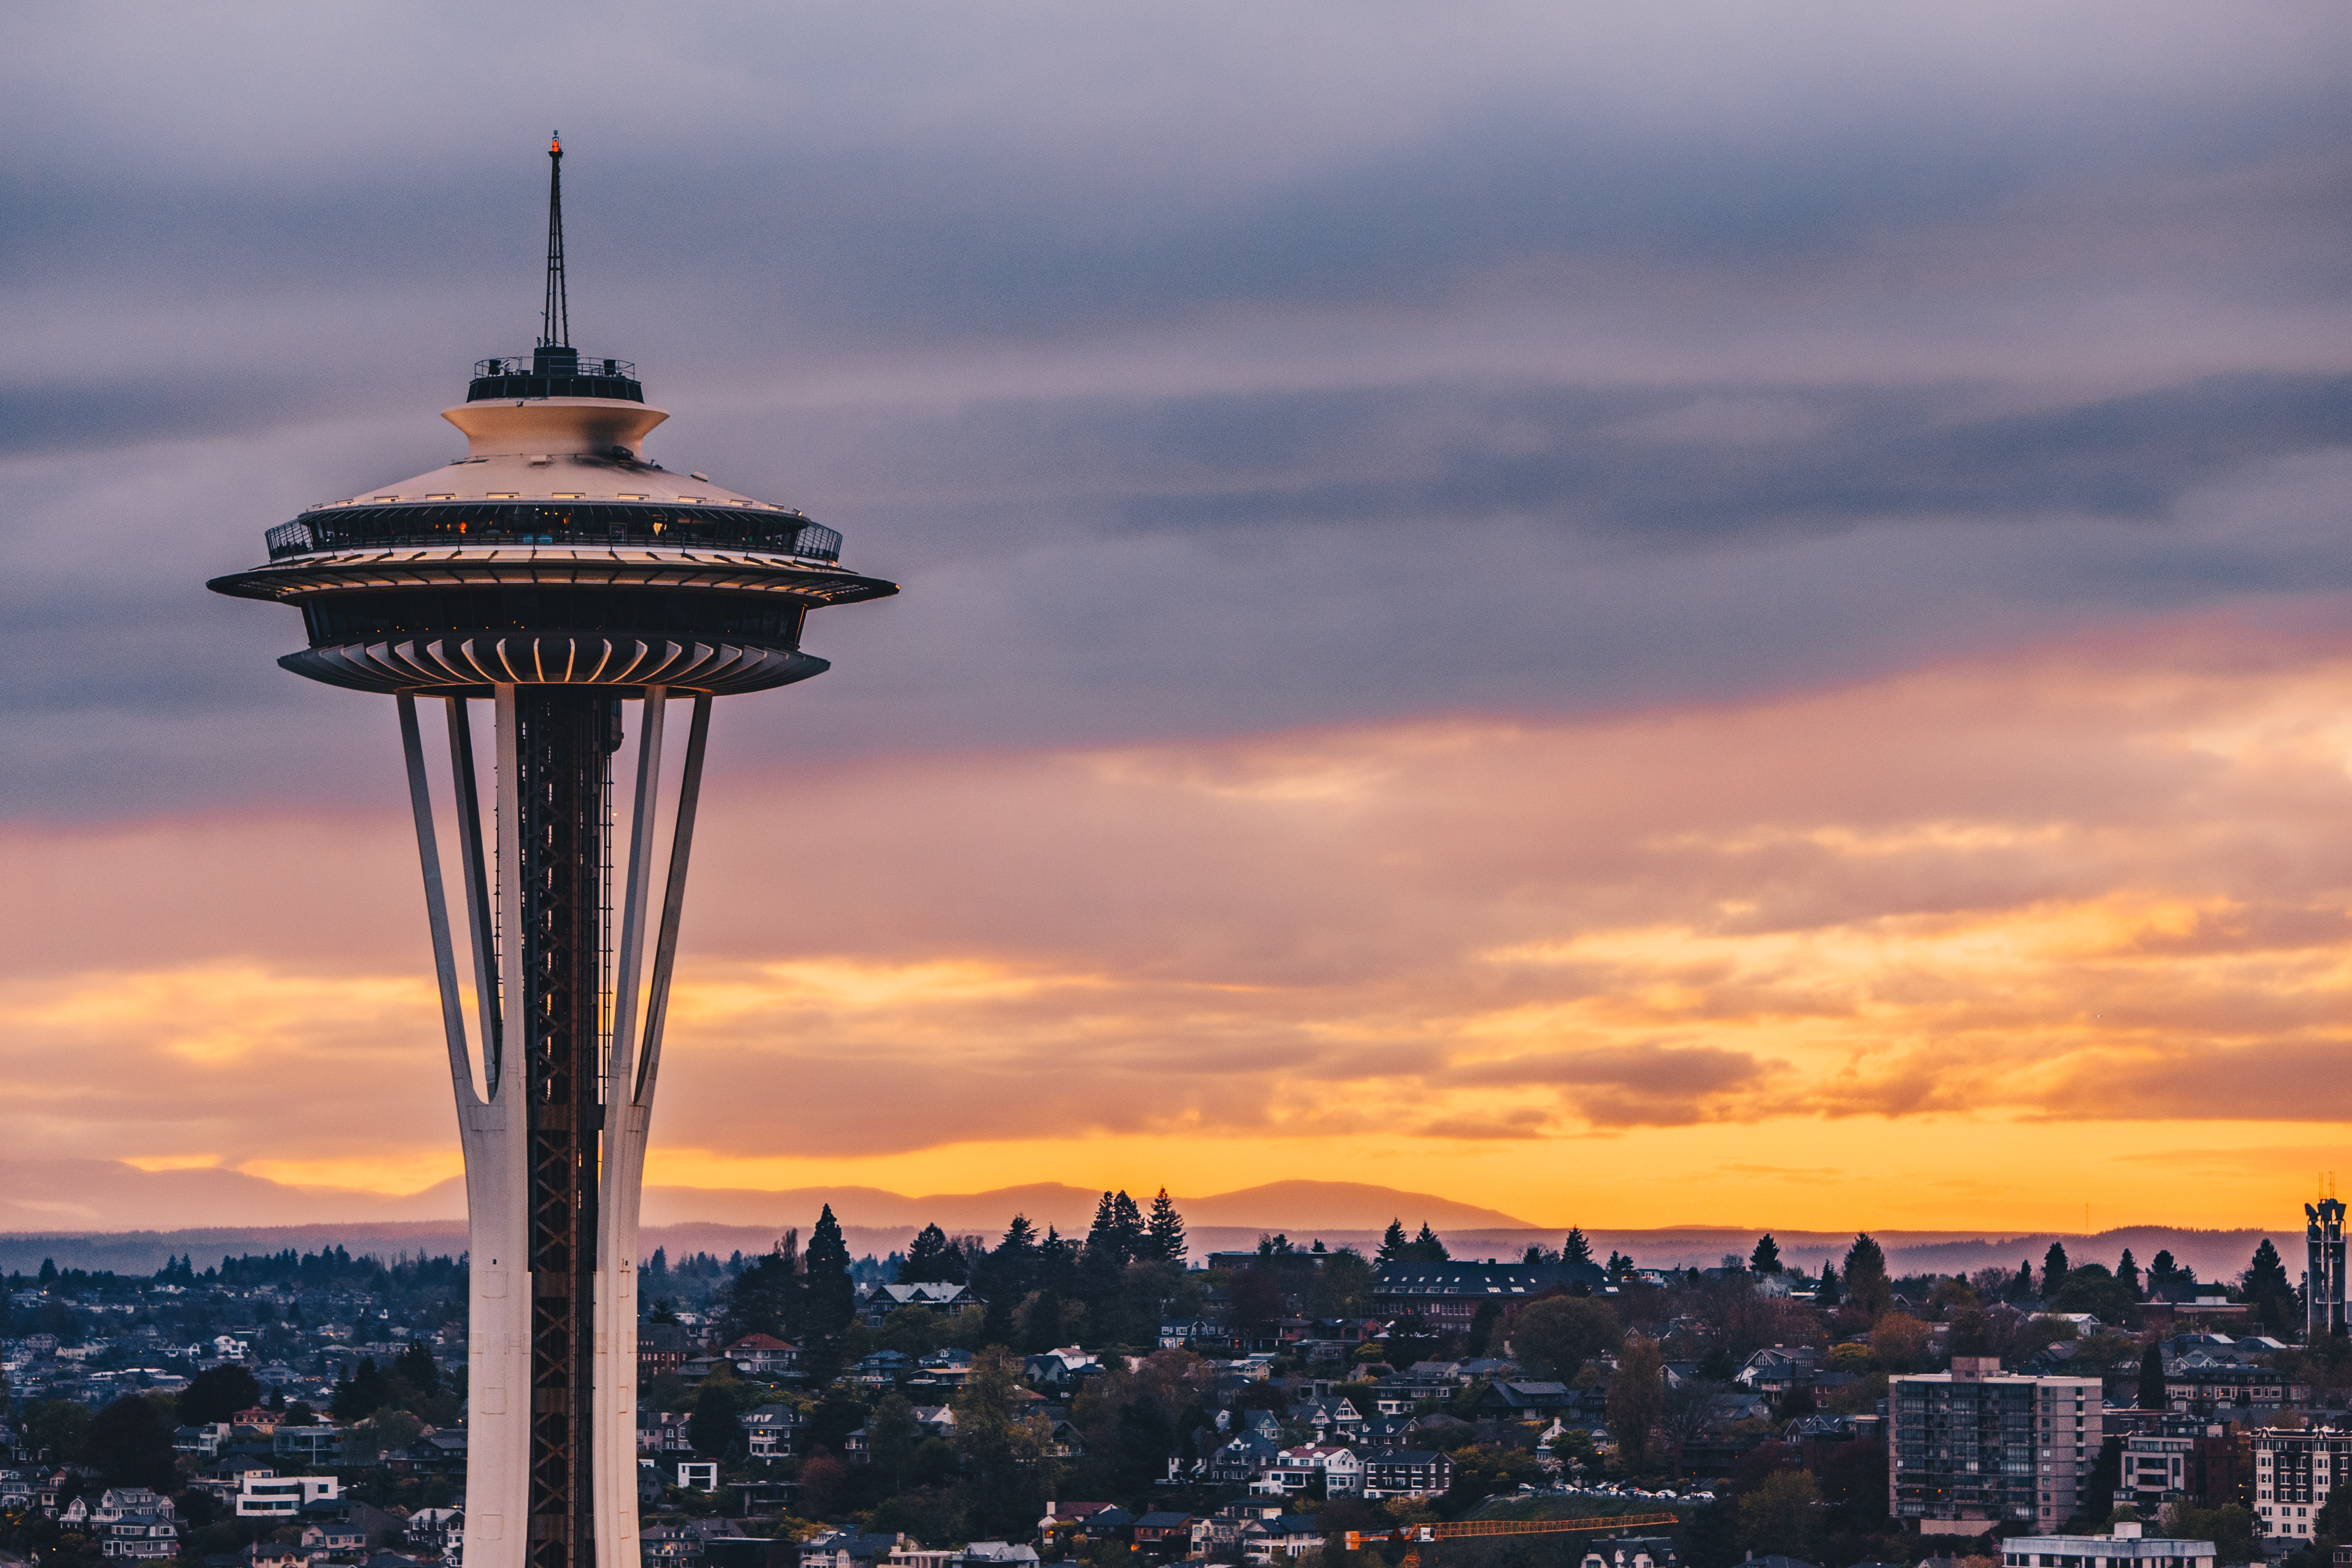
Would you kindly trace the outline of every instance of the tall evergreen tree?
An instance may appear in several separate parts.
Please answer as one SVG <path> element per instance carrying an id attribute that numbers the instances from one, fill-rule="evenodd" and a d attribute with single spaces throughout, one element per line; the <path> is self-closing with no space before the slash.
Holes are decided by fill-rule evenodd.
<path id="1" fill-rule="evenodd" d="M 798 1343 L 807 1336 L 806 1300 L 796 1228 L 783 1232 L 769 1253 L 751 1260 L 741 1272 L 721 1288 L 718 1300 L 721 1340 L 730 1342 L 751 1333 L 764 1333 Z"/>
<path id="2" fill-rule="evenodd" d="M 2030 1260 L 2022 1260 L 2016 1279 L 2012 1282 L 2011 1290 L 2014 1298 L 2021 1300 L 2031 1298 L 2034 1293 L 2033 1276 Z"/>
<path id="3" fill-rule="evenodd" d="M 1163 1185 L 1153 1200 L 1146 1225 L 1147 1246 L 1150 1257 L 1158 1260 L 1182 1263 L 1188 1255 L 1184 1220 Z"/>
<path id="4" fill-rule="evenodd" d="M 1084 1242 L 1086 1247 L 1117 1255 L 1118 1247 L 1118 1230 L 1114 1195 L 1109 1190 L 1101 1194 L 1094 1219 Z M 1118 1261 L 1123 1263 L 1127 1260 L 1120 1257 Z"/>
<path id="5" fill-rule="evenodd" d="M 1122 1263 L 1133 1260 L 1139 1254 L 1147 1236 L 1147 1229 L 1143 1215 L 1136 1202 L 1126 1191 L 1121 1190 L 1115 1194 L 1112 1224 L 1119 1244 Z"/>
<path id="6" fill-rule="evenodd" d="M 2142 1274 L 2130 1248 L 2126 1247 L 2123 1249 L 2116 1267 L 2115 1278 L 2131 1290 L 2136 1300 L 2141 1295 L 2143 1287 Z"/>
<path id="7" fill-rule="evenodd" d="M 2068 1256 L 2061 1242 L 2053 1241 L 2045 1254 L 2042 1283 L 2042 1296 L 2045 1300 L 2053 1299 L 2063 1288 L 2070 1268 Z"/>
<path id="8" fill-rule="evenodd" d="M 1874 1321 L 1891 1308 L 1892 1290 L 1882 1247 L 1866 1233 L 1858 1234 L 1844 1258 L 1843 1292 L 1845 1300 Z"/>
<path id="9" fill-rule="evenodd" d="M 2143 1352 L 2138 1379 L 2137 1404 L 2141 1410 L 2158 1411 L 2169 1408 L 2162 1353 L 2158 1342 L 2150 1342 Z"/>
<path id="10" fill-rule="evenodd" d="M 392 1372 L 420 1394 L 431 1394 L 438 1390 L 440 1383 L 439 1370 L 428 1348 L 421 1340 L 413 1340 L 393 1363 Z"/>
<path id="11" fill-rule="evenodd" d="M 1399 1218 L 1392 1218 L 1376 1252 L 1375 1262 L 1381 1264 L 1409 1260 L 1411 1243 Z"/>
<path id="12" fill-rule="evenodd" d="M 1560 1262 L 1573 1264 L 1590 1264 L 1593 1262 L 1591 1247 L 1589 1240 L 1580 1227 L 1572 1226 L 1564 1240 L 1559 1252 Z"/>
<path id="13" fill-rule="evenodd" d="M 961 1248 L 954 1245 L 938 1225 L 931 1223 L 917 1233 L 899 1271 L 899 1281 L 905 1283 L 963 1283 L 967 1282 L 966 1261 Z"/>
<path id="14" fill-rule="evenodd" d="M 1815 1304 L 1825 1307 L 1839 1305 L 1843 1296 L 1842 1281 L 1834 1265 L 1825 1259 L 1815 1292 Z"/>
<path id="15" fill-rule="evenodd" d="M 1776 1239 L 1769 1232 L 1759 1237 L 1751 1253 L 1749 1266 L 1752 1271 L 1759 1274 L 1776 1274 L 1781 1272 L 1782 1265 Z"/>
<path id="16" fill-rule="evenodd" d="M 2177 1282 L 2179 1273 L 2174 1257 L 2168 1249 L 2158 1251 L 2151 1261 L 2147 1279 L 2147 1287 L 2151 1294 L 2162 1290 Z"/>
<path id="17" fill-rule="evenodd" d="M 2249 1301 L 2254 1303 L 2263 1325 L 2274 1331 L 2285 1328 L 2295 1292 L 2275 1247 L 2267 1237 L 2259 1244 L 2242 1279 L 2242 1289 Z"/>
<path id="18" fill-rule="evenodd" d="M 848 1328 L 855 1318 L 855 1289 L 850 1271 L 850 1258 L 842 1229 L 827 1203 L 814 1227 L 806 1254 L 807 1330 L 811 1337 L 829 1342 Z"/>
<path id="19" fill-rule="evenodd" d="M 1447 1261 L 1450 1256 L 1443 1241 L 1425 1220 L 1412 1244 L 1417 1261 L 1434 1263 Z"/>

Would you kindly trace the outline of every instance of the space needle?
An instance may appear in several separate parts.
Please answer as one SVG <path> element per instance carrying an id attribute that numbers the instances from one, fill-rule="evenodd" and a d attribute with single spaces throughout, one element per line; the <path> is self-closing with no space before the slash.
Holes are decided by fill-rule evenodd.
<path id="1" fill-rule="evenodd" d="M 278 662 L 309 679 L 395 697 L 466 1171 L 470 1261 L 466 1568 L 639 1568 L 635 1436 L 636 1255 L 643 1169 L 713 698 L 795 683 L 829 668 L 799 646 L 810 609 L 891 595 L 896 585 L 841 567 L 840 536 L 800 513 L 649 460 L 643 443 L 668 416 L 647 404 L 630 362 L 584 355 L 570 342 L 557 140 L 551 146 L 548 247 L 541 336 L 530 356 L 478 361 L 464 402 L 441 412 L 467 439 L 467 454 L 426 473 L 319 505 L 267 533 L 268 563 L 211 581 L 213 591 L 299 607 L 309 645 Z M 470 1041 L 418 714 L 419 698 L 442 700 L 475 1016 Z M 669 830 L 658 922 L 649 944 L 667 710 L 686 697 L 693 704 Z M 471 703 L 491 704 L 495 810 L 485 833 Z M 614 766 L 634 728 L 625 858 L 615 859 Z"/>

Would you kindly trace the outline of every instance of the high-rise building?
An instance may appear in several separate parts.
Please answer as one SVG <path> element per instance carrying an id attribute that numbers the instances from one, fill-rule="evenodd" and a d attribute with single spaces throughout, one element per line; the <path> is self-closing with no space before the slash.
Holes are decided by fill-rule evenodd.
<path id="1" fill-rule="evenodd" d="M 320 505 L 267 533 L 268 563 L 213 581 L 215 591 L 299 607 L 309 646 L 278 660 L 295 674 L 396 700 L 465 1162 L 471 1247 L 466 1568 L 638 1568 L 635 1428 L 637 1223 L 643 1167 L 713 698 L 793 683 L 828 668 L 798 646 L 807 611 L 897 592 L 839 565 L 840 537 L 798 513 L 649 460 L 642 443 L 668 416 L 646 403 L 634 364 L 583 355 L 569 339 L 558 142 L 551 147 L 548 259 L 541 334 L 530 356 L 477 362 L 465 401 L 442 413 L 468 440 L 467 454 L 426 473 Z M 470 1043 L 416 706 L 419 697 L 443 700 L 476 1025 Z M 649 942 L 668 703 L 687 697 L 693 708 L 669 829 L 658 922 Z M 488 701 L 495 729 L 494 826 L 485 833 L 469 704 Z M 614 766 L 634 732 L 625 837 L 615 843 Z"/>
<path id="2" fill-rule="evenodd" d="M 2346 1239 L 2344 1227 L 2347 1207 L 2334 1196 L 2332 1175 L 2323 1179 L 2323 1193 L 2315 1203 L 2305 1204 L 2307 1263 L 2305 1279 L 2307 1312 L 2306 1341 L 2311 1342 L 2347 1331 Z"/>
<path id="3" fill-rule="evenodd" d="M 2316 1533 L 2315 1521 L 2330 1497 L 2336 1481 L 2352 1474 L 2352 1435 L 2319 1428 L 2262 1428 L 2252 1434 L 2254 1510 L 2260 1533 L 2308 1542 Z"/>
<path id="4" fill-rule="evenodd" d="M 1980 1534 L 2007 1521 L 2054 1527 L 2096 1500 L 2086 1496 L 2090 1477 L 2102 1446 L 2102 1382 L 2097 1378 L 2035 1377 L 2003 1373 L 1996 1358 L 1954 1357 L 1948 1373 L 1890 1378 L 1890 1513 L 1926 1534 Z"/>

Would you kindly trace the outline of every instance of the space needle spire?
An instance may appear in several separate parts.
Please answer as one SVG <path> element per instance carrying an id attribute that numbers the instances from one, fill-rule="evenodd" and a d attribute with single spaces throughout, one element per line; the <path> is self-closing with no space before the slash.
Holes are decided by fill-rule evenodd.
<path id="1" fill-rule="evenodd" d="M 569 346 L 568 316 L 562 213 L 561 175 L 562 151 L 559 132 L 551 136 L 550 150 L 551 174 L 545 289 L 541 332 L 537 346 L 541 349 Z"/>
<path id="2" fill-rule="evenodd" d="M 632 363 L 583 357 L 569 342 L 561 216 L 561 139 L 551 144 L 548 270 L 541 338 L 531 355 L 477 361 L 464 401 L 441 412 L 467 439 L 467 454 L 420 475 L 313 507 L 267 533 L 267 563 L 210 582 L 215 591 L 299 608 L 308 646 L 278 659 L 289 671 L 339 688 L 394 697 L 465 1165 L 470 1235 L 466 1568 L 639 1568 L 635 1416 L 637 1230 L 644 1167 L 713 700 L 796 683 L 829 668 L 799 646 L 810 610 L 895 595 L 896 585 L 842 568 L 840 535 L 801 514 L 646 459 L 643 441 L 668 415 L 647 405 Z M 453 799 L 436 814 L 425 756 L 419 699 L 443 705 Z M 456 824 L 451 880 L 460 888 L 473 985 L 470 1030 L 436 817 Z M 691 699 L 677 792 L 664 809 L 662 763 L 668 704 Z M 477 756 L 475 702 L 491 710 L 494 767 Z M 482 810 L 485 771 L 497 809 Z"/>

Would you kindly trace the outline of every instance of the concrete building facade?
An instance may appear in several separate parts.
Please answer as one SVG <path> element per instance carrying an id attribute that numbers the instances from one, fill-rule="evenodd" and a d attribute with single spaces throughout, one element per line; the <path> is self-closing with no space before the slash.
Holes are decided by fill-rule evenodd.
<path id="1" fill-rule="evenodd" d="M 2095 1378 L 2031 1377 L 2003 1373 L 1994 1358 L 1954 1357 L 1948 1373 L 1890 1378 L 1890 1514 L 1924 1534 L 1979 1535 L 2005 1521 L 2021 1521 L 2053 1527 L 2079 1510 L 2103 1441 L 2101 1381 Z"/>

